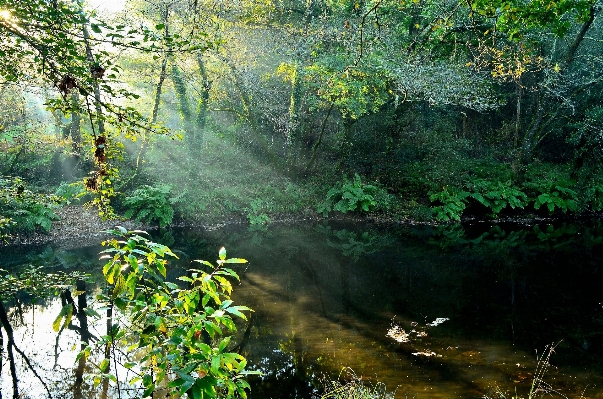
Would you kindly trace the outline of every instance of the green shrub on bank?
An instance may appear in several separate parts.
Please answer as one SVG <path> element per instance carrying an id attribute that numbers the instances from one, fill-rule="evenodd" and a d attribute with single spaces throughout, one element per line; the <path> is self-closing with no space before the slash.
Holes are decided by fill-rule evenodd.
<path id="1" fill-rule="evenodd" d="M 135 190 L 131 195 L 127 196 L 123 202 L 124 207 L 127 209 L 124 215 L 127 218 L 135 217 L 136 221 L 143 221 L 149 223 L 157 222 L 160 227 L 164 227 L 172 222 L 174 215 L 174 210 L 173 206 L 179 199 L 170 197 L 171 187 L 167 185 L 150 186 L 145 185 L 140 188 Z"/>
<path id="2" fill-rule="evenodd" d="M 39 230 L 46 232 L 50 231 L 52 221 L 58 219 L 53 210 L 57 207 L 60 202 L 60 198 L 54 195 L 35 193 L 27 188 L 27 183 L 22 179 L 18 177 L 10 177 L 0 176 L 0 236 L 10 232 L 22 232 L 29 233 Z"/>
<path id="3" fill-rule="evenodd" d="M 526 182 L 521 188 L 510 181 L 506 182 L 497 182 L 484 179 L 478 179 L 465 184 L 462 188 L 444 186 L 441 190 L 430 193 L 430 201 L 437 204 L 432 208 L 435 218 L 440 221 L 459 220 L 466 208 L 476 203 L 480 204 L 490 210 L 491 216 L 496 217 L 506 208 L 517 209 L 524 209 L 530 204 L 534 210 L 540 210 L 544 205 L 552 216 L 557 210 L 567 214 L 568 210 L 574 212 L 578 211 L 580 199 L 578 192 L 574 188 L 576 184 L 570 181 L 560 182 Z M 593 192 L 590 198 L 596 198 L 597 192 Z"/>
<path id="4" fill-rule="evenodd" d="M 388 195 L 386 190 L 373 185 L 362 183 L 360 176 L 355 173 L 354 180 L 350 180 L 344 177 L 343 181 L 339 182 L 327 192 L 326 199 L 318 205 L 317 211 L 326 217 L 332 211 L 337 211 L 342 213 L 353 212 L 368 212 L 378 209 L 380 204 L 387 204 L 388 200 Z"/>
<path id="5" fill-rule="evenodd" d="M 55 192 L 56 196 L 61 198 L 68 206 L 73 203 L 78 204 L 84 203 L 91 200 L 92 196 L 90 192 L 86 191 L 84 187 L 83 181 L 77 181 L 73 183 L 67 183 L 65 182 L 59 185 Z"/>

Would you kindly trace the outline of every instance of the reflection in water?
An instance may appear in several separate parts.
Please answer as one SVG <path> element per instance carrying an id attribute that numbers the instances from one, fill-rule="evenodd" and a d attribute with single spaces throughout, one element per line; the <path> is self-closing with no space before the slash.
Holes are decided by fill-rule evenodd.
<path id="1" fill-rule="evenodd" d="M 222 245 L 250 261 L 248 269 L 239 272 L 243 282 L 234 289 L 234 301 L 255 309 L 251 323 L 242 326 L 234 341 L 253 367 L 264 374 L 252 381 L 251 398 L 309 398 L 321 389 L 321 378 L 336 378 L 343 368 L 351 367 L 359 378 L 383 382 L 398 398 L 411 397 L 448 398 L 495 397 L 496 390 L 527 396 L 536 368 L 536 352 L 560 340 L 545 376 L 555 389 L 571 396 L 603 396 L 603 298 L 600 290 L 603 229 L 596 223 L 590 226 L 471 226 L 449 225 L 440 227 L 370 226 L 331 223 L 327 225 L 270 226 L 266 231 L 250 231 L 233 226 L 217 231 L 175 230 L 166 238 L 174 243 L 172 247 L 184 261 L 172 265 L 172 277 L 190 266 L 189 259 L 211 259 Z M 74 349 L 82 348 L 96 336 L 106 334 L 106 326 L 88 326 L 84 311 L 91 296 L 79 295 L 75 302 L 74 325 L 62 332 L 58 341 L 56 368 L 54 351 L 24 351 L 55 396 L 95 397 L 86 381 L 91 363 L 75 362 Z M 21 347 L 35 340 L 37 348 L 54 348 L 56 336 L 50 326 L 61 308 L 59 300 L 23 310 L 24 323 L 20 323 L 17 307 L 8 310 L 13 319 L 15 342 Z M 50 249 L 29 253 L 26 262 L 41 258 L 56 268 L 67 269 L 77 267 L 69 262 L 91 262 L 99 249 L 82 250 Z M 23 386 L 40 395 L 45 395 L 43 386 L 25 370 L 21 370 Z M 3 392 L 11 392 L 10 370 L 1 369 Z M 9 358 L 6 334 L 3 345 L 5 358 Z M 51 331 L 47 341 L 43 341 L 43 327 Z M 100 266 L 87 266 L 88 271 L 100 272 Z M 106 396 L 116 396 L 109 387 Z M 30 324 L 35 312 L 36 325 Z"/>

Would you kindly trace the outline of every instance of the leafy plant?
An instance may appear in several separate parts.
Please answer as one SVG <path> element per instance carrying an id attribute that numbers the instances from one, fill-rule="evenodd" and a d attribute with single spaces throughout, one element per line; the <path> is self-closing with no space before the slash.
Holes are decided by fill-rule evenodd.
<path id="1" fill-rule="evenodd" d="M 454 220 L 459 221 L 462 214 L 466 207 L 466 199 L 470 194 L 469 192 L 452 187 L 444 186 L 440 192 L 431 193 L 429 197 L 432 202 L 440 201 L 441 205 L 434 207 L 433 211 L 437 220 L 445 221 Z"/>
<path id="2" fill-rule="evenodd" d="M 567 187 L 569 184 L 561 182 L 557 182 L 552 184 L 545 183 L 543 184 L 537 184 L 542 193 L 535 198 L 534 207 L 537 211 L 542 205 L 546 205 L 550 214 L 552 214 L 557 208 L 566 214 L 567 210 L 576 211 L 578 207 L 578 196 L 576 191 L 571 188 Z"/>
<path id="3" fill-rule="evenodd" d="M 179 200 L 170 197 L 171 187 L 167 185 L 151 186 L 146 185 L 136 190 L 131 195 L 126 197 L 123 204 L 127 209 L 124 215 L 127 218 L 135 217 L 136 221 L 144 220 L 149 223 L 158 222 L 160 227 L 164 227 L 172 222 L 174 214 L 173 204 Z"/>
<path id="4" fill-rule="evenodd" d="M 79 203 L 86 202 L 86 198 L 90 199 L 90 193 L 86 191 L 82 181 L 78 181 L 73 183 L 63 183 L 59 186 L 55 192 L 55 195 L 60 198 L 68 205 L 72 203 Z"/>
<path id="5" fill-rule="evenodd" d="M 603 184 L 595 182 L 590 182 L 582 192 L 582 197 L 581 201 L 585 207 L 595 212 L 599 212 L 603 210 Z"/>
<path id="6" fill-rule="evenodd" d="M 332 211 L 336 211 L 344 213 L 352 211 L 368 212 L 374 208 L 377 204 L 374 196 L 380 189 L 376 186 L 362 183 L 359 175 L 356 173 L 352 182 L 346 178 L 336 186 L 330 189 L 327 193 L 326 199 L 318 206 L 317 211 L 326 217 Z"/>
<path id="7" fill-rule="evenodd" d="M 258 198 L 251 201 L 249 208 L 244 208 L 247 212 L 247 217 L 251 225 L 265 225 L 270 223 L 270 218 L 263 212 L 264 204 L 262 200 Z"/>
<path id="8" fill-rule="evenodd" d="M 430 199 L 433 203 L 437 201 L 442 204 L 433 208 L 436 219 L 443 221 L 452 220 L 459 220 L 465 209 L 470 205 L 473 200 L 491 210 L 493 215 L 497 215 L 508 206 L 513 209 L 518 208 L 523 209 L 528 201 L 527 195 L 509 181 L 505 182 L 494 182 L 484 179 L 477 179 L 465 185 L 465 189 L 459 189 L 455 187 L 446 186 L 440 191 L 430 194 Z"/>
<path id="9" fill-rule="evenodd" d="M 110 365 L 120 361 L 120 357 L 108 359 L 117 346 L 127 346 L 127 356 L 122 366 L 132 371 L 128 378 L 128 383 L 143 392 L 142 397 L 151 396 L 158 387 L 163 387 L 172 395 L 186 395 L 192 398 L 246 398 L 246 390 L 250 388 L 244 377 L 257 372 L 246 371 L 246 359 L 241 355 L 227 350 L 234 346 L 229 335 L 237 331 L 233 316 L 247 321 L 246 311 L 252 311 L 247 307 L 234 305 L 230 297 L 232 290 L 231 279 L 239 280 L 238 274 L 227 265 L 246 263 L 244 259 L 226 257 L 226 250 L 221 248 L 216 265 L 206 261 L 196 261 L 202 269 L 191 269 L 186 276 L 179 277 L 180 285 L 166 280 L 168 260 L 178 258 L 167 246 L 155 243 L 140 235 L 145 232 L 128 232 L 123 227 L 111 232 L 118 237 L 102 243 L 108 247 L 100 258 L 108 260 L 102 270 L 109 287 L 108 292 L 98 296 L 108 310 L 118 309 L 120 313 L 111 315 L 108 331 L 94 345 L 106 356 L 96 367 L 94 382 L 95 388 L 104 380 L 110 380 L 120 386 L 119 375 Z M 95 348 L 88 346 L 78 355 L 88 358 Z M 101 318 L 96 310 L 88 309 L 88 314 Z M 68 308 L 64 313 L 66 318 L 69 313 Z M 62 321 L 59 316 L 57 326 Z"/>
<path id="10" fill-rule="evenodd" d="M 504 182 L 499 181 L 495 183 L 484 179 L 480 179 L 473 182 L 473 192 L 470 193 L 470 197 L 474 199 L 481 204 L 492 210 L 495 215 L 499 214 L 502 210 L 508 206 L 513 209 L 518 208 L 524 209 L 528 199 L 526 194 L 513 185 L 510 181 Z"/>
<path id="11" fill-rule="evenodd" d="M 58 206 L 59 198 L 53 195 L 35 193 L 27 188 L 27 183 L 22 179 L 18 177 L 0 177 L 0 234 L 12 231 L 18 231 L 31 232 L 37 229 L 41 229 L 46 232 L 50 231 L 52 221 L 57 219 L 53 209 Z"/>

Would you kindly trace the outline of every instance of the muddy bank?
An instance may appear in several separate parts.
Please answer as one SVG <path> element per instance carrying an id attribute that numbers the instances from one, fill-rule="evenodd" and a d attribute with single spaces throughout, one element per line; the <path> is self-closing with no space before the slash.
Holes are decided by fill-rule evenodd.
<path id="1" fill-rule="evenodd" d="M 102 220 L 98 215 L 98 210 L 95 208 L 89 208 L 79 205 L 70 205 L 55 211 L 58 220 L 53 221 L 50 232 L 46 234 L 42 233 L 38 233 L 26 236 L 17 235 L 9 236 L 4 245 L 42 244 L 49 242 L 70 242 L 80 246 L 92 245 L 97 244 L 110 236 L 105 231 L 113 229 L 117 226 L 122 226 L 130 230 L 136 229 L 143 230 L 150 230 L 154 227 L 130 220 Z"/>

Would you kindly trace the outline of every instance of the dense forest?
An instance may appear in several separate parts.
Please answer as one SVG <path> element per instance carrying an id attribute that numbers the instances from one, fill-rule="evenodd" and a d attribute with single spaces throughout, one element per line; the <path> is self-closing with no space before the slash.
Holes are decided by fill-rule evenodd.
<path id="1" fill-rule="evenodd" d="M 107 2 L 112 8 L 75 1 L 4 1 L 0 5 L 0 72 L 0 107 L 2 216 L 3 232 L 49 230 L 56 205 L 79 201 L 97 206 L 102 217 L 124 216 L 164 226 L 178 220 L 187 223 L 241 218 L 258 225 L 282 216 L 372 212 L 387 218 L 443 221 L 471 216 L 482 218 L 594 214 L 603 210 L 603 188 L 599 163 L 603 114 L 600 98 L 602 74 L 600 1 L 345 1 L 327 0 L 281 1 L 147 1 Z"/>
<path id="2" fill-rule="evenodd" d="M 438 223 L 466 220 L 534 220 L 598 216 L 603 210 L 603 27 L 600 0 L 7 0 L 0 0 L 0 239 L 7 244 L 19 236 L 49 233 L 61 207 L 90 206 L 104 219 L 129 219 L 160 227 L 242 221 L 262 230 L 275 220 L 352 216 L 384 220 Z M 180 277 L 191 285 L 186 290 L 166 281 L 165 259 L 177 256 L 168 248 L 121 229 L 114 232 L 120 238 L 106 243 L 108 262 L 102 272 L 110 289 L 102 298 L 131 317 L 141 316 L 151 301 L 158 316 L 124 339 L 140 339 L 139 348 L 154 342 L 165 363 L 136 381 L 149 396 L 170 371 L 181 373 L 168 387 L 190 397 L 246 397 L 245 360 L 241 355 L 224 352 L 230 342 L 221 331 L 237 330 L 231 317 L 246 319 L 247 306 L 232 306 L 230 278 L 239 278 L 226 264 L 246 262 L 220 251 L 217 265 L 200 262 L 210 270 Z M 4 311 L 3 298 L 16 289 L 34 290 L 48 278 L 34 271 L 23 279 L 0 278 L 0 319 Z M 73 316 L 86 318 L 71 298 L 55 321 L 57 329 L 68 326 Z M 95 385 L 109 383 L 109 355 L 101 363 Z M 176 314 L 186 316 L 181 328 L 161 324 Z M 201 306 L 216 320 L 200 322 L 194 310 Z M 57 280 L 81 284 L 81 276 L 64 276 Z M 102 344 L 112 345 L 113 335 L 108 333 Z M 61 288 L 54 275 L 49 287 Z"/>

